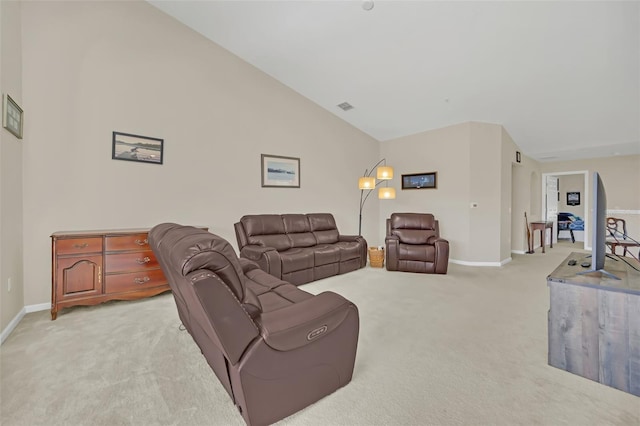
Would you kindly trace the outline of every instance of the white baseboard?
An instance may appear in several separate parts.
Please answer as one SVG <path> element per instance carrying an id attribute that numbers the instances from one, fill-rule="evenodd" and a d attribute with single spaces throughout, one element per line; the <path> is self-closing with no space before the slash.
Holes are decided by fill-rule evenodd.
<path id="1" fill-rule="evenodd" d="M 25 306 L 24 310 L 25 308 L 26 313 L 30 313 L 35 312 L 47 310 L 51 309 L 51 303 L 40 303 L 42 304 L 29 305 Z"/>
<path id="2" fill-rule="evenodd" d="M 0 345 L 4 342 L 19 323 L 27 313 L 38 312 L 38 311 L 49 310 L 51 307 L 51 303 L 40 303 L 42 304 L 28 305 L 22 308 L 18 313 L 10 322 L 0 335 Z"/>
<path id="3" fill-rule="evenodd" d="M 18 313 L 10 322 L 7 326 L 2 332 L 0 336 L 0 344 L 2 344 L 5 340 L 11 333 L 19 323 L 22 319 L 26 313 L 26 309 L 23 307 Z"/>
<path id="4" fill-rule="evenodd" d="M 504 265 L 507 263 L 511 262 L 512 258 L 510 257 L 507 259 L 505 259 L 500 262 L 475 262 L 452 259 L 449 260 L 450 263 L 458 264 L 466 266 L 470 266 L 491 267 L 499 267 Z"/>

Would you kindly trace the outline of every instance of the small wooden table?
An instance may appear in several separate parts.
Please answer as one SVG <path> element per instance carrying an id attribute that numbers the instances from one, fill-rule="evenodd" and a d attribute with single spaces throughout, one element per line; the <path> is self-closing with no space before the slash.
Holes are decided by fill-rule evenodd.
<path id="1" fill-rule="evenodd" d="M 533 236 L 536 230 L 540 230 L 541 235 L 541 239 L 542 253 L 545 253 L 546 237 L 546 229 L 550 229 L 550 248 L 553 248 L 553 221 L 538 221 L 534 222 L 530 222 L 531 230 Z M 533 245 L 533 240 L 528 250 L 532 253 L 534 252 Z"/>

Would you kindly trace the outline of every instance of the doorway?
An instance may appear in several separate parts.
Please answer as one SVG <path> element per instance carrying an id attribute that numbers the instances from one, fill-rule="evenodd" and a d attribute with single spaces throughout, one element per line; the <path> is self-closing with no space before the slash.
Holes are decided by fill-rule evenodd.
<path id="1" fill-rule="evenodd" d="M 567 209 L 566 196 L 567 192 L 576 192 L 574 187 L 563 187 L 562 183 L 558 184 L 561 178 L 573 176 L 576 177 L 582 177 L 582 195 L 580 205 L 572 205 L 571 212 L 581 217 L 584 221 L 584 231 L 582 231 L 582 248 L 586 250 L 590 250 L 590 235 L 589 231 L 590 217 L 590 212 L 589 205 L 590 199 L 588 190 L 589 178 L 589 171 L 570 171 L 568 172 L 554 172 L 542 174 L 542 207 L 541 216 L 545 221 L 554 221 L 552 236 L 553 242 L 557 244 L 558 231 L 557 233 L 558 225 L 557 216 L 558 212 Z M 575 244 L 580 242 L 577 238 Z"/>

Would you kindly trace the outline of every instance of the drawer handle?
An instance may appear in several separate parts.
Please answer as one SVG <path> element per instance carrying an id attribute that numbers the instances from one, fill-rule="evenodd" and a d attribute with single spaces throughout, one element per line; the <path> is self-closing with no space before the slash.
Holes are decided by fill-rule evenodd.
<path id="1" fill-rule="evenodd" d="M 79 249 L 83 249 L 89 246 L 89 244 L 87 243 L 77 244 L 77 243 L 73 245 L 74 248 Z"/>
<path id="2" fill-rule="evenodd" d="M 134 282 L 137 284 L 143 284 L 151 280 L 150 279 L 148 276 L 143 277 L 145 278 L 134 278 Z"/>
<path id="3" fill-rule="evenodd" d="M 136 261 L 140 265 L 148 263 L 151 261 L 150 257 L 145 257 L 143 258 L 137 258 Z"/>
<path id="4" fill-rule="evenodd" d="M 134 241 L 137 245 L 141 246 L 148 245 L 148 239 L 145 238 L 144 240 L 137 239 Z"/>

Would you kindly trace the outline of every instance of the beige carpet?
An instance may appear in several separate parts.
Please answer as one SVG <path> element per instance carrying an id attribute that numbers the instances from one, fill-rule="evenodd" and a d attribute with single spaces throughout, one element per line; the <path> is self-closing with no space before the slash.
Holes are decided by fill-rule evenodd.
<path id="1" fill-rule="evenodd" d="M 304 410 L 280 422 L 286 425 L 640 425 L 640 398 L 547 365 L 547 315 L 549 300 L 546 277 L 577 245 L 562 243 L 543 254 L 515 255 L 512 262 L 500 268 L 481 268 L 451 265 L 447 276 L 400 273 L 367 267 L 363 270 L 305 285 L 303 289 L 315 293 L 331 289 L 354 301 L 360 309 L 361 331 L 353 382 Z M 137 302 L 111 302 L 97 307 L 79 307 L 65 310 L 52 322 L 47 311 L 27 315 L 1 347 L 1 425 L 243 425 L 243 421 L 188 334 L 181 330 L 172 296 L 167 294 Z"/>

